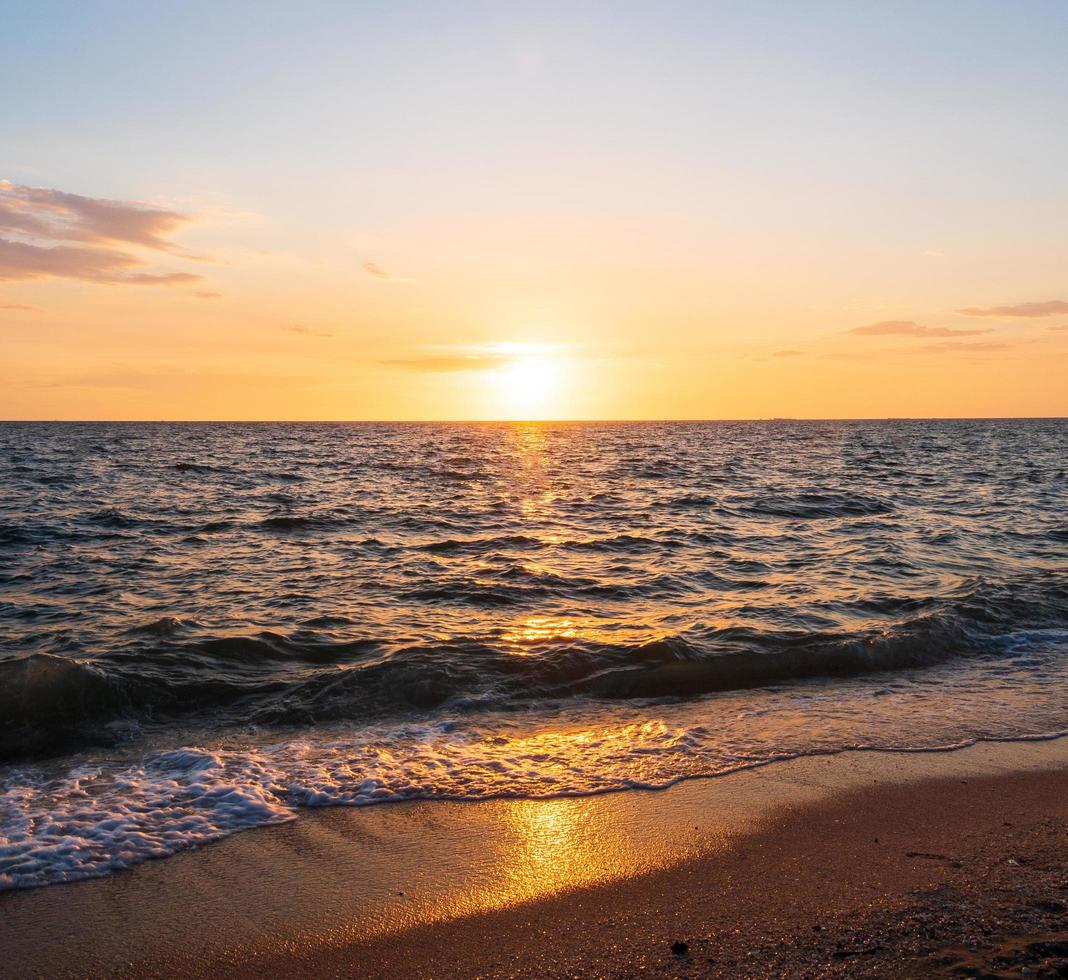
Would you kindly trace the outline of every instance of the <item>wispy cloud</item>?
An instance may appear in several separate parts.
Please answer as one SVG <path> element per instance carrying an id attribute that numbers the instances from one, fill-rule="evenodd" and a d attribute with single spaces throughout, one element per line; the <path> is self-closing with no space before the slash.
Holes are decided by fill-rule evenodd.
<path id="1" fill-rule="evenodd" d="M 961 341 L 950 340 L 934 343 L 889 348 L 885 347 L 876 350 L 866 349 L 862 351 L 829 351 L 818 355 L 826 359 L 850 361 L 893 361 L 908 360 L 933 354 L 958 354 L 962 356 L 1009 351 L 1016 349 L 1022 345 L 997 341 Z"/>
<path id="2" fill-rule="evenodd" d="M 193 292 L 194 296 L 199 299 L 206 300 L 221 298 L 223 294 L 217 291 L 205 290 L 198 290 Z"/>
<path id="3" fill-rule="evenodd" d="M 887 336 L 932 337 L 969 336 L 990 332 L 985 329 L 957 329 L 925 326 L 911 321 L 882 321 L 846 330 L 847 334 L 863 336 Z"/>
<path id="4" fill-rule="evenodd" d="M 389 280 L 394 278 L 391 274 L 375 262 L 368 261 L 363 264 L 363 269 L 372 277 L 383 280 Z"/>
<path id="5" fill-rule="evenodd" d="M 44 312 L 43 308 L 33 305 L 16 303 L 14 304 L 0 304 L 0 310 L 28 312 Z"/>
<path id="6" fill-rule="evenodd" d="M 505 341 L 496 343 L 436 345 L 426 345 L 415 349 L 426 353 L 415 353 L 409 356 L 380 360 L 380 364 L 412 371 L 433 372 L 437 373 L 491 371 L 523 360 L 565 356 L 572 357 L 581 355 L 592 356 L 593 352 L 589 348 L 583 352 L 571 345 Z"/>
<path id="7" fill-rule="evenodd" d="M 822 358 L 832 360 L 861 361 L 875 359 L 882 356 L 881 352 L 828 351 L 819 355 Z"/>
<path id="8" fill-rule="evenodd" d="M 977 307 L 972 307 L 960 309 L 954 312 L 969 316 L 979 317 L 1037 318 L 1068 313 L 1068 302 L 1060 300 L 1052 300 L 1037 302 L 1026 302 L 1018 304 L 983 308 Z"/>
<path id="9" fill-rule="evenodd" d="M 198 282 L 203 276 L 186 273 L 148 273 L 132 271 L 145 264 L 139 259 L 128 253 L 110 249 L 63 245 L 44 246 L 0 239 L 0 280 L 24 280 L 48 277 L 68 278 L 85 281 L 116 284 L 146 284 L 163 285 Z"/>
<path id="10" fill-rule="evenodd" d="M 313 328 L 298 324 L 280 326 L 279 330 L 286 332 L 315 337 L 329 337 L 333 336 L 331 332 Z"/>
<path id="11" fill-rule="evenodd" d="M 972 353 L 1005 351 L 1013 348 L 1012 344 L 1000 342 L 954 342 L 926 345 L 921 351 L 936 353 L 970 352 Z"/>
<path id="12" fill-rule="evenodd" d="M 419 284 L 420 280 L 400 275 L 373 261 L 365 261 L 362 266 L 365 273 L 376 281 L 393 285 L 412 284 Z"/>
<path id="13" fill-rule="evenodd" d="M 781 350 L 774 352 L 773 357 L 788 358 L 802 356 L 804 352 L 799 350 L 791 349 L 786 350 Z"/>
<path id="14" fill-rule="evenodd" d="M 495 370 L 509 363 L 514 359 L 504 355 L 484 354 L 482 355 L 431 355 L 406 358 L 389 359 L 379 362 L 385 365 L 414 371 L 443 373 L 452 372 Z"/>
<path id="15" fill-rule="evenodd" d="M 113 284 L 168 285 L 200 281 L 204 277 L 190 273 L 137 271 L 148 263 L 127 248 L 132 247 L 176 254 L 182 250 L 166 236 L 192 220 L 188 215 L 139 203 L 87 197 L 51 189 L 28 187 L 0 180 L 0 242 L 0 280 L 23 280 L 52 277 Z"/>
<path id="16" fill-rule="evenodd" d="M 1051 325 L 1046 328 L 1053 331 L 1068 331 L 1068 324 L 1062 324 L 1060 325 Z"/>

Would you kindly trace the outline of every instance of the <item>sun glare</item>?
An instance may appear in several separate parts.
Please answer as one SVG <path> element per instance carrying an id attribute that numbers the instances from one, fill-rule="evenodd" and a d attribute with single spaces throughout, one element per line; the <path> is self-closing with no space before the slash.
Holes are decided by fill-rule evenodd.
<path id="1" fill-rule="evenodd" d="M 560 367 L 557 362 L 544 356 L 518 356 L 499 371 L 499 382 L 503 405 L 510 415 L 526 418 L 533 418 L 551 414 L 559 384 Z"/>

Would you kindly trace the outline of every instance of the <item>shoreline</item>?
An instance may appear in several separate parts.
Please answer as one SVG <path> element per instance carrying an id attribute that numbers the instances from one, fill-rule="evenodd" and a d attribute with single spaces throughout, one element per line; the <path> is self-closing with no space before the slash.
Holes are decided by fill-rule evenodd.
<path id="1" fill-rule="evenodd" d="M 293 823 L 251 831 L 104 878 L 0 894 L 0 941 L 12 976 L 312 975 L 423 976 L 667 972 L 728 970 L 750 976 L 723 928 L 753 949 L 781 950 L 788 937 L 808 942 L 796 955 L 819 958 L 818 946 L 831 942 L 838 916 L 868 922 L 873 937 L 887 930 L 873 919 L 916 901 L 917 888 L 968 890 L 950 881 L 972 874 L 981 893 L 1038 865 L 1021 863 L 1023 851 L 1053 847 L 1043 875 L 1065 882 L 1060 898 L 1044 896 L 1055 885 L 1032 877 L 1048 909 L 1034 913 L 1031 932 L 1045 937 L 1061 923 L 1068 938 L 1061 899 L 1068 895 L 1068 853 L 1059 829 L 1068 821 L 1068 738 L 982 743 L 958 749 L 924 752 L 855 751 L 788 760 L 711 778 L 685 779 L 667 789 L 548 799 L 405 803 L 305 812 Z M 834 958 L 838 941 L 826 951 L 826 965 L 894 969 L 902 954 Z M 676 957 L 668 947 L 687 941 L 688 954 Z M 963 853 L 966 840 L 991 854 Z M 846 838 L 857 850 L 849 862 Z M 813 917 L 827 921 L 813 932 Z"/>

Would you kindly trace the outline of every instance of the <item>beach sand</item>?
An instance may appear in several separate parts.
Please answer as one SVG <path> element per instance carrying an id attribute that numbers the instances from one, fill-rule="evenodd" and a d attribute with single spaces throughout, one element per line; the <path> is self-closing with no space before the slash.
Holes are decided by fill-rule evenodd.
<path id="1" fill-rule="evenodd" d="M 789 976 L 1068 975 L 1068 738 L 1042 742 L 988 743 L 941 754 L 854 752 L 782 762 L 718 778 L 686 781 L 668 789 L 569 799 L 407 804 L 304 812 L 294 823 L 248 833 L 102 879 L 0 895 L 0 972 L 7 976 L 270 976 L 274 977 L 625 976 Z"/>

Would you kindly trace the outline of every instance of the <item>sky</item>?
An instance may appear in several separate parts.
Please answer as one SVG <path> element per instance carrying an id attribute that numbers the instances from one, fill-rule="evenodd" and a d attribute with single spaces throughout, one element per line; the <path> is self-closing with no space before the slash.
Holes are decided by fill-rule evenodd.
<path id="1" fill-rule="evenodd" d="M 1068 415 L 1068 5 L 1059 0 L 894 2 L 456 2 L 38 3 L 6 7 L 0 51 L 0 419 L 586 419 Z"/>

